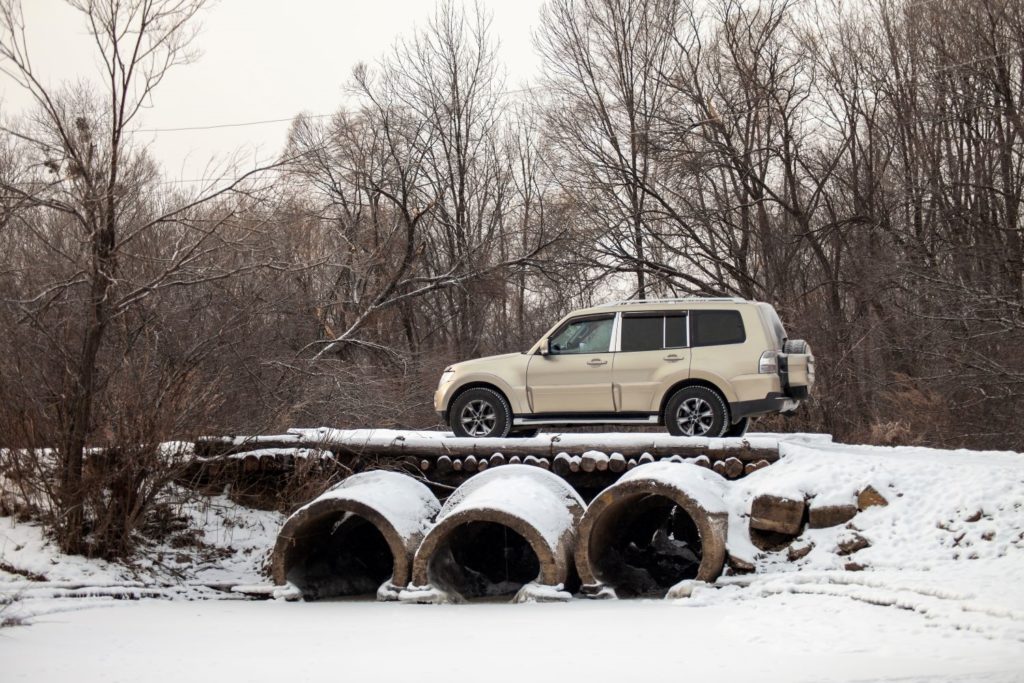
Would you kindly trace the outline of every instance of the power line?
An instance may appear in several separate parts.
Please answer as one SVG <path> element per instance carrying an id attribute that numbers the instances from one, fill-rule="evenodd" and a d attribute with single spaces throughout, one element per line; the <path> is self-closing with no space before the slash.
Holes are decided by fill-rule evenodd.
<path id="1" fill-rule="evenodd" d="M 221 129 L 254 126 L 290 122 L 300 116 L 311 119 L 327 118 L 336 115 L 333 113 L 321 113 L 317 114 L 298 114 L 288 117 L 248 121 L 165 128 L 150 128 L 136 129 L 134 133 L 147 133 L 180 132 Z M 527 86 L 522 88 L 497 92 L 496 95 L 509 95 L 527 92 L 532 92 L 534 88 Z"/>

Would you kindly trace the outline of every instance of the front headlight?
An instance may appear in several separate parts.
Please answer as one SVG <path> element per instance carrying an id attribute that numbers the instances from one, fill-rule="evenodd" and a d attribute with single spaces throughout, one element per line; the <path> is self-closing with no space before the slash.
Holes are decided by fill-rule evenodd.
<path id="1" fill-rule="evenodd" d="M 439 381 L 438 388 L 439 388 L 452 381 L 455 373 L 452 369 L 448 368 L 443 371 Z"/>

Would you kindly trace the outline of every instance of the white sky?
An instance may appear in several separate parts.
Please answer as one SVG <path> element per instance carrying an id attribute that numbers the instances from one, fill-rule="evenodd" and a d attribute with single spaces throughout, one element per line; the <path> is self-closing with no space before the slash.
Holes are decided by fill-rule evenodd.
<path id="1" fill-rule="evenodd" d="M 343 88 L 356 62 L 376 60 L 400 35 L 425 24 L 435 7 L 433 0 L 219 0 L 200 15 L 202 29 L 196 44 L 201 53 L 197 62 L 174 69 L 155 93 L 153 108 L 146 111 L 136 125 L 140 129 L 190 127 L 291 117 L 300 112 L 331 113 L 344 103 Z M 170 179 L 191 179 L 215 175 L 212 169 L 239 152 L 242 167 L 272 158 L 283 144 L 289 123 L 279 123 L 198 131 L 139 133 Z M 59 0 L 23 0 L 31 56 L 37 71 L 52 85 L 62 80 L 98 79 L 99 62 L 80 15 Z M 510 90 L 532 80 L 539 61 L 532 48 L 531 35 L 543 0 L 479 0 L 493 16 L 493 34 L 499 39 Z M 17 116 L 29 101 L 10 80 L 0 76 L 3 116 Z"/>

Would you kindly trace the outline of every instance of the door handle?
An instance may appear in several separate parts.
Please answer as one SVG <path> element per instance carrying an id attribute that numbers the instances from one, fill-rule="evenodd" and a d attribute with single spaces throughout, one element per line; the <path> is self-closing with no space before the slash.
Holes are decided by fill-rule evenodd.
<path id="1" fill-rule="evenodd" d="M 664 360 L 671 362 L 676 362 L 685 359 L 683 357 L 675 354 L 671 354 L 664 357 Z"/>
<path id="2" fill-rule="evenodd" d="M 589 360 L 587 364 L 592 367 L 596 367 L 604 365 L 608 363 L 608 361 L 600 359 L 596 359 Z"/>

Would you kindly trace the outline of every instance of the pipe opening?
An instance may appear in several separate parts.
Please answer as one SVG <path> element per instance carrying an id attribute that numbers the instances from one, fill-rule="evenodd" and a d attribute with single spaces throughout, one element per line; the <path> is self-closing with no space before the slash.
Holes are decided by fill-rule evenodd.
<path id="1" fill-rule="evenodd" d="M 394 560 L 389 546 L 383 534 L 368 520 L 350 511 L 322 518 L 302 536 L 302 540 L 289 553 L 287 580 L 299 588 L 305 599 L 310 600 L 347 596 L 375 596 L 378 587 L 392 575 Z"/>
<path id="2" fill-rule="evenodd" d="M 590 540 L 590 551 L 594 572 L 598 579 L 613 588 L 620 597 L 663 597 L 669 588 L 680 581 L 697 577 L 702 558 L 702 544 L 697 526 L 689 514 L 669 498 L 654 494 L 638 494 L 620 499 L 603 514 L 593 527 Z"/>
<path id="3" fill-rule="evenodd" d="M 538 578 L 540 571 L 539 560 L 528 540 L 507 526 L 492 522 L 474 521 L 454 527 L 444 545 L 433 555 L 428 570 L 431 582 L 447 591 L 457 593 L 466 599 L 481 599 L 507 597 L 515 594 L 524 585 Z"/>

